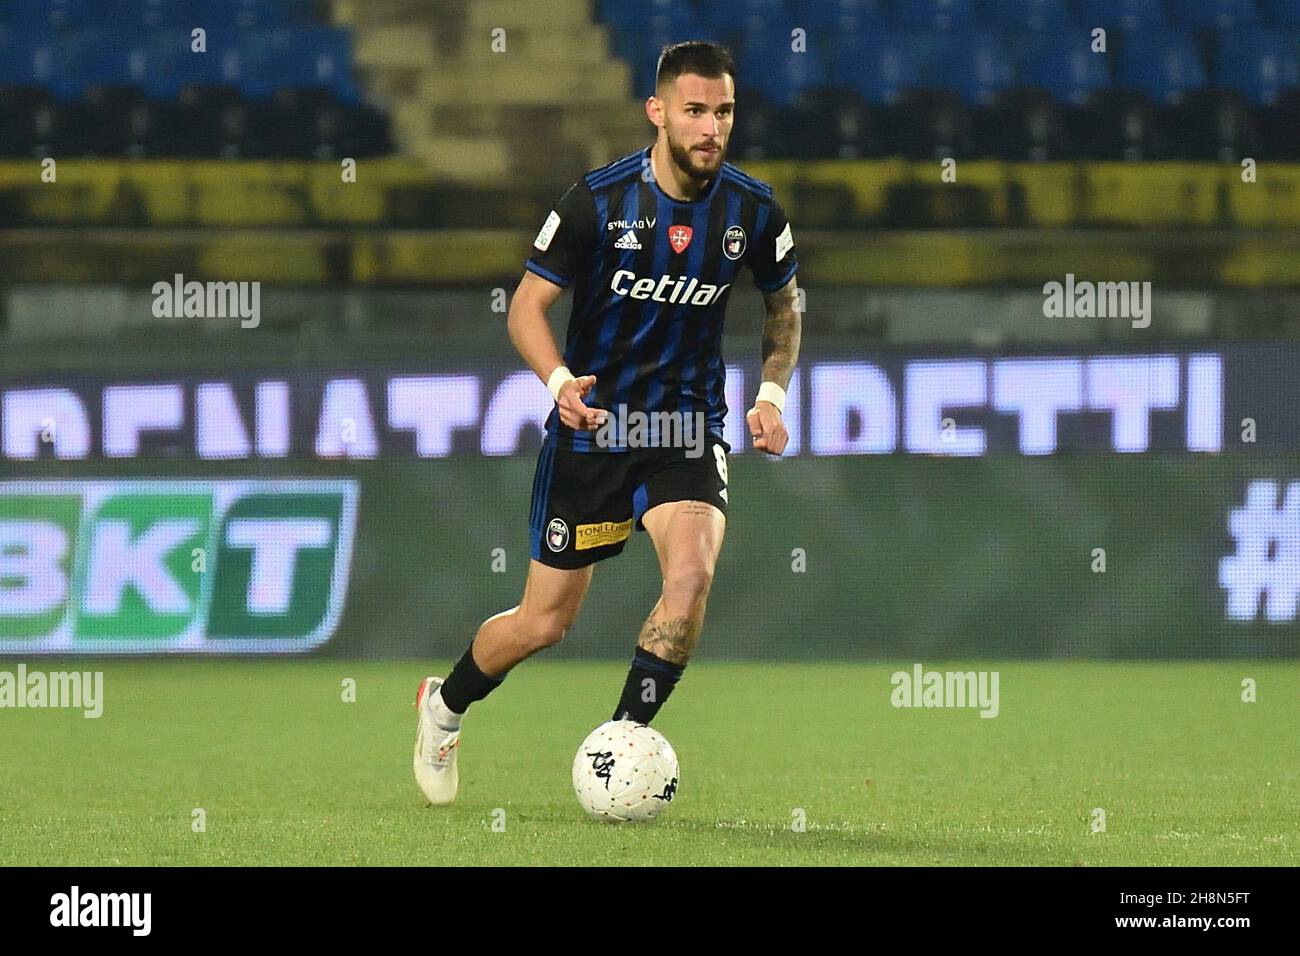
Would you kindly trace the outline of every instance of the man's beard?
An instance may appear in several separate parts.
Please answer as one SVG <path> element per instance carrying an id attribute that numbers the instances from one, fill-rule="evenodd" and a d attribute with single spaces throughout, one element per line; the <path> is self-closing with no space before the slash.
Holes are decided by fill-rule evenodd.
<path id="1" fill-rule="evenodd" d="M 673 161 L 679 169 L 688 175 L 696 179 L 709 179 L 717 174 L 722 162 L 725 158 L 725 148 L 720 147 L 717 156 L 717 166 L 707 166 L 702 164 L 709 162 L 703 155 L 694 153 L 691 149 L 677 145 L 669 136 L 668 141 L 670 155 Z"/>

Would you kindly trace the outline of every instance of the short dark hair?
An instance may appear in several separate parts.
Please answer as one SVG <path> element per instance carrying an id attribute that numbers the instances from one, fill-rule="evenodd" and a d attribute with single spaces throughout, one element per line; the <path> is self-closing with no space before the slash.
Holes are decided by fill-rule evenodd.
<path id="1" fill-rule="evenodd" d="M 729 73 L 734 82 L 736 75 L 735 61 L 729 50 L 720 44 L 708 41 L 688 41 L 665 46 L 661 52 L 656 71 L 656 91 L 665 83 L 670 83 L 683 74 L 693 74 L 709 78 L 717 78 Z"/>

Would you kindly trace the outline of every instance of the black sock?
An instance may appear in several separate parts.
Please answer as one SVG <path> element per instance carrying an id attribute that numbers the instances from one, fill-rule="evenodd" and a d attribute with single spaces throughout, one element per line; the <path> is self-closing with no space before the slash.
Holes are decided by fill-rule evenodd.
<path id="1" fill-rule="evenodd" d="M 472 703 L 482 699 L 502 683 L 505 677 L 493 678 L 484 674 L 472 658 L 472 643 L 454 667 L 441 688 L 442 701 L 452 711 L 459 714 L 464 714 Z"/>
<path id="2" fill-rule="evenodd" d="M 646 725 L 653 719 L 669 696 L 683 673 L 685 666 L 672 663 L 664 660 L 638 646 L 633 659 L 618 706 L 613 716 L 614 720 L 629 719 Z"/>

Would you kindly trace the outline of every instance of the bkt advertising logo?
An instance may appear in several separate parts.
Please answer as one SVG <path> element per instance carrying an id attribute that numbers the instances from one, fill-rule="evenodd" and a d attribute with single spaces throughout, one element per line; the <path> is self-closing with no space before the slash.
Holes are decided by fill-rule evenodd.
<path id="1" fill-rule="evenodd" d="M 357 509 L 358 486 L 353 481 L 269 480 L 102 481 L 0 482 L 0 653 L 294 652 L 307 650 L 328 641 L 339 621 L 347 589 Z"/>

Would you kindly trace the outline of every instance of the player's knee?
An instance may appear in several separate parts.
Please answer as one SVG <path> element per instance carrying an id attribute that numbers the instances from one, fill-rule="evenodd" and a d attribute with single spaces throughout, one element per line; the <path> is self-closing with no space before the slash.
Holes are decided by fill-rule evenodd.
<path id="1" fill-rule="evenodd" d="M 523 619 L 521 637 L 531 652 L 559 644 L 572 621 L 562 614 L 544 613 L 532 615 Z"/>
<path id="2" fill-rule="evenodd" d="M 704 602 L 707 598 L 713 580 L 713 568 L 702 564 L 692 564 L 673 569 L 664 579 L 664 596 L 672 603 L 691 606 Z"/>

